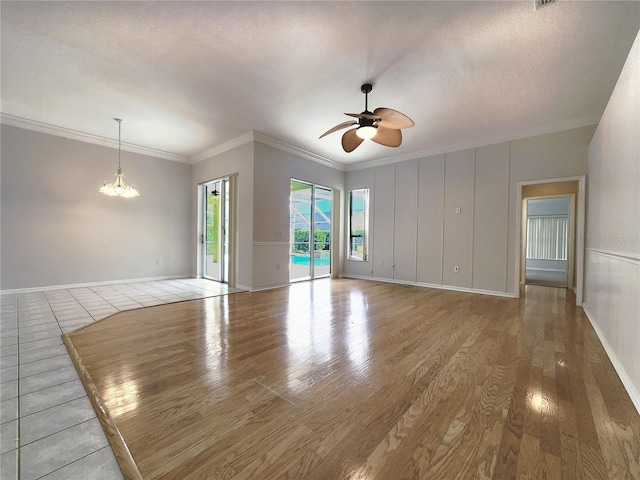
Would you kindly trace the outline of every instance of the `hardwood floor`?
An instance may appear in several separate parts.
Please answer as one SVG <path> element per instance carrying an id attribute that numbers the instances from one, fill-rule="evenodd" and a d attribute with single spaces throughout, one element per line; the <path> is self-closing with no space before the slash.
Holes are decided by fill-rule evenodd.
<path id="1" fill-rule="evenodd" d="M 518 300 L 355 280 L 342 279 L 300 283 L 282 289 L 230 295 L 124 312 L 70 334 L 64 339 L 102 418 L 126 477 L 150 479 L 349 479 L 356 480 L 447 479 L 640 479 L 640 419 L 582 310 L 573 306 L 573 294 L 562 289 L 528 286 L 525 298 Z"/>

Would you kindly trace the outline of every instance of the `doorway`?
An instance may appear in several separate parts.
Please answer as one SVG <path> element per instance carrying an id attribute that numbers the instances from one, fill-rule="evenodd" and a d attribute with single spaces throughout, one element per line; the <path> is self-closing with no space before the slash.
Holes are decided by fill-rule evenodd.
<path id="1" fill-rule="evenodd" d="M 225 177 L 203 184 L 203 195 L 204 199 L 203 212 L 203 231 L 201 239 L 202 253 L 202 277 L 223 283 L 229 283 L 229 247 L 230 197 L 229 178 Z"/>
<path id="2" fill-rule="evenodd" d="M 564 197 L 568 196 L 572 198 L 569 217 L 569 231 L 567 287 L 575 292 L 576 304 L 581 307 L 582 303 L 584 278 L 584 252 L 586 189 L 586 175 L 558 178 L 542 180 L 518 182 L 516 186 L 517 209 L 516 222 L 516 229 L 519 238 L 516 244 L 515 259 L 514 291 L 517 299 L 525 292 L 527 216 L 527 199 L 558 197 Z"/>
<path id="3" fill-rule="evenodd" d="M 290 189 L 290 262 L 289 269 L 291 282 L 331 276 L 331 246 L 332 190 L 326 187 L 292 179 Z"/>
<path id="4" fill-rule="evenodd" d="M 522 207 L 526 210 L 525 279 L 525 284 L 566 288 L 570 285 L 569 276 L 569 261 L 572 244 L 570 236 L 571 214 L 574 196 L 531 198 L 523 200 L 527 203 Z"/>

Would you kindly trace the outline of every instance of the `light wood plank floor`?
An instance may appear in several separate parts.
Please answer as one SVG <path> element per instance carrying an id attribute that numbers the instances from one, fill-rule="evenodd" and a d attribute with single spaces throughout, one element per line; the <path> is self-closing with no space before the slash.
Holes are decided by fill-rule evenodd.
<path id="1" fill-rule="evenodd" d="M 452 479 L 640 479 L 640 419 L 582 310 L 575 307 L 572 291 L 528 285 L 525 298 L 519 300 L 344 279 L 300 283 L 277 290 L 236 294 L 120 313 L 69 335 L 65 340 L 99 412 L 126 477 L 150 479 L 349 479 L 353 480 Z"/>

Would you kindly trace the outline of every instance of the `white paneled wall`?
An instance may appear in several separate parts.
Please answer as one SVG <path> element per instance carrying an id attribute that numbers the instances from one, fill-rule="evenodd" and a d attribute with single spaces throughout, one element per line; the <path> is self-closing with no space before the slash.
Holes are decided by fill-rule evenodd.
<path id="1" fill-rule="evenodd" d="M 443 221 L 444 193 L 445 154 L 436 156 L 420 159 L 418 169 L 418 213 L 417 218 L 418 226 L 416 262 L 417 282 L 437 285 L 442 284 Z"/>
<path id="2" fill-rule="evenodd" d="M 418 174 L 418 160 L 410 160 L 396 165 L 395 180 L 394 223 L 394 279 L 416 282 L 417 267 L 416 258 L 417 254 Z"/>
<path id="3" fill-rule="evenodd" d="M 394 212 L 395 206 L 395 172 L 396 164 L 391 164 L 375 168 L 373 195 L 374 199 L 370 209 L 373 213 L 370 251 L 374 277 L 392 279 L 393 275 L 395 226 Z"/>
<path id="4" fill-rule="evenodd" d="M 619 375 L 636 407 L 640 413 L 640 327 L 640 276 L 640 258 L 626 257 L 588 249 L 585 260 L 587 281 L 585 285 L 585 297 L 587 301 L 583 306 Z"/>
<path id="5" fill-rule="evenodd" d="M 475 148 L 451 153 L 445 154 L 445 177 L 444 228 L 443 273 L 443 284 L 458 287 L 471 288 L 472 280 L 473 234 L 474 179 L 475 159 Z M 457 266 L 458 272 L 454 272 Z"/>
<path id="6" fill-rule="evenodd" d="M 347 188 L 371 187 L 371 218 L 370 261 L 373 269 L 372 276 L 379 279 L 435 286 L 441 285 L 459 289 L 484 291 L 499 294 L 506 294 L 508 198 L 509 186 L 509 166 L 508 143 L 466 150 L 396 163 L 348 173 Z M 368 272 L 362 262 L 347 262 L 346 275 L 367 276 Z"/>
<path id="7" fill-rule="evenodd" d="M 638 188 L 640 184 L 640 143 L 638 133 L 640 129 L 640 36 L 639 32 L 591 143 L 589 153 L 589 173 L 586 265 L 584 307 L 636 407 L 640 413 L 640 192 Z"/>
<path id="8" fill-rule="evenodd" d="M 517 182 L 586 175 L 588 145 L 595 128 L 591 126 L 540 136 L 346 172 L 347 189 L 370 188 L 370 221 L 369 262 L 345 261 L 344 276 L 369 277 L 381 280 L 508 296 L 516 296 L 515 286 L 512 280 L 516 264 L 514 253 L 519 234 L 516 230 L 517 200 Z"/>
<path id="9" fill-rule="evenodd" d="M 501 143 L 476 149 L 474 212 L 474 229 L 472 287 L 479 290 L 506 292 L 507 250 L 509 194 L 509 143 Z"/>

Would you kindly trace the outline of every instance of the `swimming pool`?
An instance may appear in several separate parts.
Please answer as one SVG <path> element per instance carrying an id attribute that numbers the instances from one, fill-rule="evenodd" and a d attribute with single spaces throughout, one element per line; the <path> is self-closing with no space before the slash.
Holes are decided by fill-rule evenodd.
<path id="1" fill-rule="evenodd" d="M 310 261 L 310 256 L 302 254 L 291 254 L 291 264 L 298 265 L 308 265 Z M 319 266 L 330 266 L 330 254 L 327 252 L 322 252 L 319 257 L 314 258 L 314 265 Z"/>

